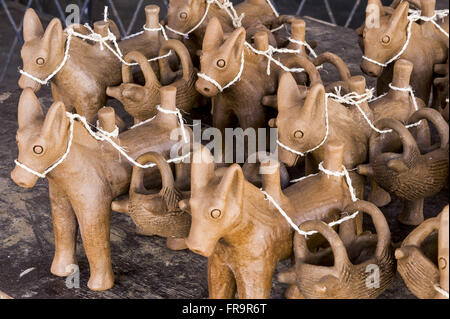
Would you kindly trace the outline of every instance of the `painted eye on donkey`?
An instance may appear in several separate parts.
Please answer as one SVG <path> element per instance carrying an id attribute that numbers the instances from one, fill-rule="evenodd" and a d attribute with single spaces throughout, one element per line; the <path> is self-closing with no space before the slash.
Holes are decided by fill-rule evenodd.
<path id="1" fill-rule="evenodd" d="M 301 137 L 302 139 L 304 135 L 303 131 L 299 130 L 297 130 L 296 132 L 295 130 L 294 137 L 300 139 Z"/>
<path id="2" fill-rule="evenodd" d="M 36 60 L 36 64 L 41 65 L 43 65 L 45 63 L 45 59 L 41 57 L 38 57 Z"/>
<path id="3" fill-rule="evenodd" d="M 180 19 L 182 20 L 186 20 L 188 16 L 189 15 L 185 12 L 181 12 L 179 15 Z"/>
<path id="4" fill-rule="evenodd" d="M 33 152 L 38 155 L 40 155 L 44 152 L 44 148 L 43 147 L 39 145 L 35 145 L 33 148 Z"/>
<path id="5" fill-rule="evenodd" d="M 217 66 L 220 68 L 224 68 L 226 65 L 226 61 L 222 59 L 221 59 L 217 61 Z"/>
<path id="6" fill-rule="evenodd" d="M 221 210 L 217 209 L 213 209 L 210 214 L 213 219 L 217 219 L 221 217 L 222 213 L 221 214 Z"/>
<path id="7" fill-rule="evenodd" d="M 385 44 L 389 44 L 391 40 L 390 36 L 388 35 L 384 35 L 382 39 L 382 43 Z"/>

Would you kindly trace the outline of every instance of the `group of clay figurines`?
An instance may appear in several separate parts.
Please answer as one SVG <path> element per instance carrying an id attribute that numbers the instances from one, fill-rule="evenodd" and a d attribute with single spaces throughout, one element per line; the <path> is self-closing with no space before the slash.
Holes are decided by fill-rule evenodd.
<path id="1" fill-rule="evenodd" d="M 278 275 L 279 281 L 289 284 L 285 295 L 289 298 L 375 298 L 390 286 L 397 269 L 412 292 L 420 298 L 448 298 L 448 205 L 437 217 L 424 221 L 423 210 L 424 199 L 435 195 L 447 184 L 449 160 L 448 96 L 448 16 L 435 10 L 435 0 L 397 1 L 385 8 L 379 0 L 369 0 L 366 22 L 357 30 L 364 56 L 361 68 L 367 75 L 378 77 L 377 98 L 367 89 L 364 76 L 352 76 L 343 60 L 331 52 L 315 54 L 316 42 L 305 43 L 305 21 L 291 16 L 279 16 L 268 0 L 247 0 L 234 7 L 226 0 L 170 0 L 168 21 L 159 22 L 159 7 L 152 5 L 145 7 L 146 21 L 142 32 L 123 39 L 113 21 L 107 18 L 90 26 L 73 25 L 63 30 L 60 20 L 52 19 L 45 31 L 35 11 L 29 8 L 24 17 L 23 67 L 19 84 L 23 91 L 18 106 L 17 142 L 19 153 L 11 178 L 21 187 L 32 188 L 40 177 L 48 180 L 56 249 L 50 272 L 58 276 L 68 276 L 76 263 L 75 246 L 79 226 L 90 268 L 89 288 L 98 292 L 113 287 L 114 278 L 110 255 L 110 210 L 129 214 L 141 235 L 167 237 L 167 247 L 174 250 L 188 249 L 207 258 L 209 297 L 215 298 L 254 298 L 269 298 L 274 273 L 279 261 L 291 258 L 293 268 Z M 216 164 L 209 148 L 191 143 L 193 132 L 182 119 L 195 108 L 207 110 L 212 101 L 212 125 L 224 132 L 226 128 L 278 128 L 279 162 L 259 155 L 257 164 Z M 404 224 L 418 226 L 395 251 L 393 247 L 389 226 L 380 208 L 390 203 L 392 194 L 404 200 L 404 207 L 398 218 Z M 129 129 L 111 107 L 104 107 L 109 97 L 119 100 L 135 121 Z M 45 116 L 35 92 L 50 82 L 54 101 Z M 336 67 L 341 81 L 323 84 L 319 69 L 327 63 Z M 290 182 L 287 167 L 304 167 L 305 177 Z M 363 213 L 370 215 L 377 233 L 363 231 Z M 440 142 L 431 146 L 430 123 L 438 130 Z M 378 268 L 376 283 L 367 285 L 370 267 Z M 379 9 L 379 27 L 372 27 L 372 8 Z M 170 152 L 180 142 L 189 152 L 175 155 Z M 370 193 L 364 202 L 366 176 L 370 179 Z M 179 141 L 170 137 L 173 131 L 179 129 Z"/>

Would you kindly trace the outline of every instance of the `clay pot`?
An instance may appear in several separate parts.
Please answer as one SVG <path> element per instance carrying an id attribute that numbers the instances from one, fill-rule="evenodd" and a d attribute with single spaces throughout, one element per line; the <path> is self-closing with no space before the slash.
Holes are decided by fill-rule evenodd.
<path id="1" fill-rule="evenodd" d="M 313 253 L 309 250 L 305 237 L 299 234 L 295 234 L 294 247 L 296 260 L 295 265 L 292 269 L 277 276 L 281 282 L 296 284 L 301 294 L 306 298 L 320 299 L 324 298 L 345 299 L 375 298 L 387 289 L 394 279 L 395 273 L 394 255 L 391 246 L 389 226 L 381 211 L 370 202 L 358 201 L 347 206 L 344 211 L 350 214 L 357 212 L 368 214 L 373 220 L 377 234 L 365 233 L 359 236 L 355 236 L 350 242 L 345 243 L 333 229 L 322 221 L 307 221 L 299 227 L 304 231 L 318 231 L 329 243 L 331 248 Z M 379 276 L 372 276 L 375 271 Z"/>
<path id="2" fill-rule="evenodd" d="M 129 199 L 126 203 L 122 202 L 112 202 L 112 210 L 126 213 L 130 216 L 137 227 L 139 234 L 149 236 L 155 235 L 179 240 L 184 243 L 184 238 L 188 236 L 191 222 L 190 214 L 179 209 L 179 202 L 190 195 L 188 194 L 183 194 L 176 188 L 172 171 L 170 166 L 164 157 L 157 153 L 150 152 L 138 158 L 137 162 L 143 165 L 150 163 L 155 163 L 160 171 L 162 182 L 162 186 L 161 190 L 148 190 L 144 184 L 144 178 L 145 170 L 134 166 L 129 194 Z M 168 245 L 170 248 L 170 240 Z"/>
<path id="3" fill-rule="evenodd" d="M 448 58 L 446 64 L 439 64 L 435 65 L 434 70 L 438 77 L 434 81 L 434 83 L 436 98 L 435 100 L 436 102 L 432 104 L 437 106 L 437 108 L 443 116 L 446 121 L 449 122 L 449 62 Z"/>
<path id="4" fill-rule="evenodd" d="M 341 94 L 344 95 L 350 92 L 349 86 L 349 82 L 351 77 L 351 73 L 346 64 L 339 56 L 330 52 L 325 52 L 316 57 L 313 61 L 314 65 L 319 66 L 324 65 L 322 64 L 328 63 L 332 64 L 337 70 L 340 76 L 340 80 L 326 85 L 326 91 L 335 93 L 335 88 L 341 87 Z"/>
<path id="5" fill-rule="evenodd" d="M 381 152 L 371 157 L 369 165 L 360 165 L 357 170 L 360 174 L 372 177 L 383 189 L 405 200 L 405 207 L 399 218 L 402 223 L 410 225 L 419 225 L 423 220 L 423 204 L 424 198 L 433 196 L 442 189 L 447 181 L 449 161 L 448 157 L 449 147 L 449 130 L 448 125 L 439 113 L 432 109 L 422 109 L 413 114 L 408 123 L 415 123 L 421 120 L 427 120 L 434 124 L 439 132 L 441 140 L 440 146 L 431 147 L 431 151 L 421 152 L 414 138 L 400 121 L 393 119 L 381 119 L 374 125 L 381 129 L 391 129 L 399 135 L 403 146 L 403 153 Z M 378 133 L 374 133 L 371 138 L 370 143 L 375 143 Z"/>
<path id="6" fill-rule="evenodd" d="M 398 270 L 410 291 L 419 298 L 424 299 L 435 299 L 446 298 L 441 293 L 436 290 L 436 285 L 448 292 L 449 288 L 448 254 L 449 210 L 448 205 L 439 216 L 426 220 L 411 233 L 403 242 L 400 248 L 396 250 L 395 255 L 398 265 Z M 431 245 L 425 248 L 423 243 L 431 238 Z M 437 232 L 439 236 L 433 236 Z M 436 250 L 439 255 L 436 256 Z"/>
<path id="7" fill-rule="evenodd" d="M 180 42 L 176 40 L 167 40 L 161 47 L 159 54 L 164 55 L 170 51 L 175 52 L 181 61 L 182 70 L 175 72 L 171 70 L 167 59 L 160 59 L 159 63 L 161 75 L 158 77 L 144 55 L 136 51 L 131 52 L 124 58 L 128 63 L 137 62 L 142 70 L 145 80 L 145 86 L 134 83 L 133 75 L 131 66 L 122 64 L 122 72 L 123 84 L 117 87 L 108 87 L 106 92 L 108 95 L 117 99 L 122 103 L 125 109 L 135 120 L 135 124 L 146 120 L 154 116 L 157 112 L 157 106 L 161 103 L 160 94 L 160 88 L 165 85 L 169 85 L 174 86 L 177 90 L 177 108 L 186 112 L 188 112 L 197 104 L 199 95 L 195 89 L 196 71 L 191 61 L 189 53 L 184 45 Z"/>
<path id="8" fill-rule="evenodd" d="M 400 57 L 413 62 L 414 68 L 411 78 L 411 85 L 419 98 L 428 104 L 433 83 L 433 65 L 446 63 L 448 56 L 448 39 L 432 22 L 418 21 L 412 23 L 411 36 L 408 46 Z M 379 27 L 373 26 L 375 16 L 373 10 L 368 10 L 365 26 L 359 33 L 362 35 L 364 44 L 364 54 L 369 58 L 383 64 L 387 62 L 398 54 L 404 46 L 406 42 L 408 23 L 409 25 L 408 14 L 409 5 L 407 1 L 403 1 L 393 10 L 392 14 L 383 7 L 380 0 L 369 0 L 368 6 L 379 6 L 381 14 Z M 378 78 L 377 89 L 378 96 L 388 91 L 393 74 L 393 65 L 391 64 L 384 68 L 381 66 L 367 60 L 363 60 L 361 67 L 366 74 Z M 423 16 L 430 17 L 435 14 L 435 0 L 421 0 L 420 5 Z M 442 28 L 448 30 L 449 17 L 437 22 Z"/>

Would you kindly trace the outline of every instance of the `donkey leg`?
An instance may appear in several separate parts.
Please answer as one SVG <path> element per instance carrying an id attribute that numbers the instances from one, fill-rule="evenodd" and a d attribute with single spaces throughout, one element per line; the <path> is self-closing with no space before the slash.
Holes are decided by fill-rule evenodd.
<path id="1" fill-rule="evenodd" d="M 270 298 L 272 280 L 275 269 L 275 263 L 268 261 L 258 261 L 256 262 L 246 264 L 245 267 L 238 269 L 236 276 L 237 286 L 239 299 L 266 299 Z"/>
<path id="2" fill-rule="evenodd" d="M 222 260 L 218 254 L 213 254 L 208 260 L 208 276 L 209 298 L 212 299 L 232 299 L 235 297 L 236 289 L 236 282 L 233 273 L 226 263 Z"/>
<path id="3" fill-rule="evenodd" d="M 414 226 L 420 225 L 424 220 L 423 209 L 424 199 L 416 199 L 418 200 L 409 201 L 405 200 L 404 203 L 404 207 L 402 212 L 399 216 L 398 219 L 402 224 Z"/>
<path id="4" fill-rule="evenodd" d="M 49 180 L 49 190 L 55 241 L 55 253 L 51 268 L 51 273 L 57 276 L 65 277 L 71 274 L 72 270 L 69 266 L 77 263 L 75 254 L 76 252 L 76 248 L 77 222 L 71 205 L 65 194 Z"/>
<path id="5" fill-rule="evenodd" d="M 93 203 L 83 203 L 81 207 L 75 208 L 80 226 L 81 233 L 86 254 L 89 262 L 90 270 L 90 278 L 87 286 L 94 291 L 101 291 L 111 289 L 114 283 L 114 276 L 111 263 L 110 248 L 110 200 L 104 199 L 101 204 L 98 200 Z"/>

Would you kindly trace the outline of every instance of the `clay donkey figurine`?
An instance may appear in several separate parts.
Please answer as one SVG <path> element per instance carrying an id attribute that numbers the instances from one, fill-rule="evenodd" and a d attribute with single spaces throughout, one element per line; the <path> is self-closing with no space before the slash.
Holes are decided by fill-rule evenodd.
<path id="1" fill-rule="evenodd" d="M 395 268 L 394 255 L 391 245 L 389 226 L 382 212 L 370 202 L 358 201 L 347 206 L 344 211 L 350 214 L 357 212 L 368 214 L 372 219 L 377 233 L 366 232 L 359 236 L 355 234 L 351 241 L 346 243 L 332 228 L 321 221 L 307 221 L 299 227 L 305 232 L 318 231 L 329 242 L 330 248 L 315 252 L 311 252 L 303 235 L 295 234 L 294 240 L 295 266 L 289 270 L 279 274 L 278 279 L 282 282 L 296 285 L 301 293 L 305 298 L 320 299 L 348 299 L 375 298 L 386 290 L 392 282 L 395 276 Z M 372 266 L 378 270 L 378 281 L 372 285 L 367 285 L 374 273 L 367 270 Z"/>
<path id="2" fill-rule="evenodd" d="M 188 212 L 179 209 L 179 202 L 184 199 L 189 197 L 190 193 L 186 192 L 182 193 L 176 186 L 174 175 L 170 166 L 162 155 L 154 152 L 151 152 L 138 157 L 137 162 L 143 165 L 150 163 L 155 163 L 160 171 L 162 182 L 162 186 L 161 190 L 149 190 L 145 185 L 145 170 L 139 167 L 134 167 L 133 170 L 129 194 L 129 198 L 119 201 L 112 202 L 112 210 L 128 214 L 136 225 L 138 234 L 147 236 L 151 236 L 155 235 L 167 238 L 167 246 L 169 249 L 176 250 L 186 249 L 185 240 L 189 233 L 191 218 Z"/>
<path id="3" fill-rule="evenodd" d="M 190 50 L 191 54 L 202 48 L 203 41 L 206 30 L 209 23 L 214 18 L 219 20 L 226 33 L 230 33 L 240 25 L 234 25 L 233 21 L 227 11 L 231 12 L 228 6 L 232 3 L 227 0 L 170 0 L 168 11 L 168 21 L 167 30 L 170 36 L 183 34 L 185 38 L 185 42 Z M 277 18 L 266 0 L 246 0 L 234 6 L 238 17 L 243 17 L 242 21 L 242 26 L 247 29 L 252 29 L 256 31 L 248 34 L 250 39 L 257 30 L 262 31 L 265 25 L 276 24 L 280 20 L 278 25 L 282 24 L 283 17 Z M 270 34 L 270 40 L 272 45 L 276 46 L 276 39 Z"/>
<path id="4" fill-rule="evenodd" d="M 80 228 L 84 246 L 90 267 L 89 288 L 97 291 L 109 289 L 113 286 L 114 278 L 111 262 L 109 241 L 111 205 L 112 199 L 128 193 L 133 166 L 113 146 L 110 142 L 97 140 L 86 128 L 90 124 L 76 120 L 67 113 L 63 102 L 54 102 L 45 117 L 37 98 L 30 88 L 23 90 L 18 109 L 18 128 L 17 137 L 19 155 L 11 177 L 16 184 L 25 188 L 32 188 L 40 177 L 48 179 L 50 200 L 54 225 L 55 243 L 55 254 L 50 272 L 58 276 L 69 276 L 67 265 L 76 264 L 75 250 L 76 246 L 77 220 Z M 129 157 L 135 159 L 148 152 L 158 152 L 166 158 L 170 158 L 170 149 L 179 142 L 170 140 L 171 132 L 179 127 L 178 118 L 172 114 L 160 112 L 152 122 L 111 138 L 121 147 L 126 149 Z M 113 132 L 115 125 L 115 111 L 111 108 L 102 108 L 99 112 L 99 123 L 106 132 Z M 162 108 L 175 111 L 176 88 L 167 87 L 162 89 Z M 147 174 L 150 181 L 160 176 L 155 168 Z M 186 131 L 191 137 L 191 131 L 186 127 Z"/>
<path id="5" fill-rule="evenodd" d="M 189 53 L 184 45 L 180 42 L 176 40 L 170 39 L 161 46 L 160 55 L 164 55 L 171 51 L 176 53 L 181 61 L 182 71 L 177 73 L 172 71 L 167 59 L 159 59 L 160 76 L 157 76 L 147 59 L 144 55 L 136 51 L 131 52 L 124 57 L 127 62 L 137 62 L 142 70 L 145 80 L 145 86 L 135 84 L 131 67 L 124 64 L 122 66 L 122 76 L 123 82 L 120 86 L 114 87 L 108 87 L 106 93 L 110 96 L 115 98 L 121 102 L 126 110 L 134 119 L 136 124 L 151 118 L 158 112 L 157 107 L 160 103 L 160 88 L 164 85 L 171 85 L 177 88 L 177 107 L 181 110 L 188 112 L 198 103 L 199 94 L 195 88 L 196 75 L 197 71 L 193 65 Z"/>
<path id="6" fill-rule="evenodd" d="M 273 95 L 276 91 L 278 80 L 281 74 L 280 67 L 272 63 L 270 75 L 267 74 L 268 59 L 264 56 L 256 54 L 247 46 L 245 39 L 246 32 L 244 28 L 237 29 L 225 39 L 221 25 L 218 19 L 212 19 L 209 24 L 205 35 L 201 60 L 201 73 L 196 84 L 197 90 L 204 96 L 213 98 L 213 126 L 223 131 L 227 128 L 233 127 L 233 121 L 237 118 L 240 127 L 244 129 L 251 128 L 264 128 L 274 111 L 262 105 L 265 96 Z M 307 58 L 292 54 L 284 64 L 288 67 L 299 66 L 307 69 L 309 67 L 308 73 L 315 77 L 310 81 L 320 81 L 320 76 L 315 67 Z M 266 33 L 260 32 L 255 35 L 255 46 L 257 50 L 265 52 L 268 48 L 268 38 Z"/>
<path id="7" fill-rule="evenodd" d="M 373 149 L 373 155 L 370 160 L 370 164 L 358 166 L 358 172 L 363 175 L 372 177 L 385 190 L 396 195 L 404 200 L 404 208 L 398 218 L 400 222 L 409 225 L 418 225 L 424 221 L 423 208 L 424 198 L 433 196 L 443 188 L 447 181 L 449 166 L 449 126 L 437 110 L 427 108 L 415 112 L 411 117 L 408 123 L 416 123 L 423 119 L 432 123 L 438 131 L 441 141 L 439 146 L 432 146 L 427 150 L 421 150 L 413 136 L 399 120 L 385 118 L 376 122 L 376 127 L 383 129 L 390 129 L 399 135 L 403 146 L 403 153 L 387 152 L 378 146 L 377 137 L 378 133 L 374 133 L 370 139 L 371 149 Z"/>
<path id="8" fill-rule="evenodd" d="M 278 128 L 279 144 L 278 148 L 280 160 L 289 167 L 295 166 L 299 158 L 306 155 L 306 170 L 308 174 L 316 171 L 319 163 L 324 160 L 324 151 L 327 144 L 338 141 L 345 145 L 344 166 L 350 169 L 366 161 L 368 148 L 368 139 L 370 135 L 370 128 L 355 107 L 349 108 L 326 96 L 324 86 L 320 83 L 314 84 L 308 92 L 305 99 L 291 74 L 283 73 L 278 89 L 278 118 L 270 120 L 269 125 Z M 356 91 L 361 88 L 365 89 L 365 81 L 363 77 L 352 77 L 350 91 Z M 370 116 L 371 111 L 366 102 L 360 104 L 361 108 Z"/>
<path id="9" fill-rule="evenodd" d="M 409 4 L 405 1 L 401 2 L 391 15 L 382 14 L 384 10 L 380 0 L 369 0 L 369 5 L 378 5 L 381 15 L 378 27 L 374 27 L 370 10 L 368 13 L 363 33 L 364 49 L 364 59 L 360 68 L 369 76 L 378 77 L 377 90 L 378 96 L 387 91 L 393 76 L 392 60 L 398 58 L 406 59 L 413 63 L 414 69 L 411 78 L 411 85 L 416 94 L 420 98 L 428 105 L 433 81 L 433 69 L 435 64 L 444 64 L 448 57 L 448 38 L 432 22 L 424 21 L 420 23 L 409 20 L 408 15 Z M 432 17 L 435 13 L 435 0 L 421 0 L 421 16 Z M 449 16 L 442 21 L 436 22 L 449 33 Z M 408 34 L 412 35 L 408 41 Z"/>
<path id="10" fill-rule="evenodd" d="M 53 19 L 44 32 L 43 27 L 37 15 L 33 9 L 29 9 L 25 12 L 23 33 L 25 42 L 21 52 L 23 64 L 23 71 L 44 83 L 50 81 L 54 101 L 61 101 L 65 104 L 69 111 L 76 107 L 77 113 L 87 118 L 90 123 L 97 114 L 98 110 L 106 104 L 106 87 L 121 84 L 121 62 L 110 50 L 106 49 L 102 43 L 87 41 L 74 35 L 70 36 L 70 48 L 68 30 L 77 29 L 76 31 L 86 35 L 90 33 L 81 26 L 69 27 L 64 33 L 60 19 Z M 23 73 L 19 80 L 19 86 L 23 89 L 28 87 L 36 91 L 40 89 L 41 83 Z M 116 29 L 111 21 L 94 23 L 94 31 L 104 37 L 108 36 L 110 31 Z M 157 12 L 147 9 L 147 24 L 151 27 L 158 23 Z M 132 44 L 132 39 L 118 42 L 123 54 L 127 54 L 133 43 Z M 147 38 L 148 42 L 144 49 L 143 53 L 148 53 L 156 47 L 158 52 L 160 44 L 152 46 L 153 40 Z M 157 32 L 151 32 L 152 36 L 142 35 L 142 39 L 155 36 Z M 109 40 L 108 45 L 114 49 L 115 45 Z M 69 57 L 65 60 L 66 49 Z M 140 42 L 139 38 L 133 42 Z"/>
<path id="11" fill-rule="evenodd" d="M 209 258 L 208 269 L 209 294 L 211 298 L 234 298 L 237 289 L 239 298 L 269 298 L 272 278 L 277 262 L 292 255 L 292 238 L 293 232 L 289 224 L 275 207 L 268 201 L 264 200 L 265 196 L 258 188 L 245 180 L 241 167 L 235 164 L 227 168 L 221 179 L 216 174 L 212 156 L 208 149 L 202 148 L 194 153 L 191 177 L 191 197 L 188 204 L 182 202 L 184 208 L 189 207 L 192 215 L 192 222 L 189 236 L 186 241 L 188 248 L 194 252 Z M 261 168 L 266 170 L 262 176 L 263 190 L 284 209 L 286 213 L 297 226 L 307 220 L 322 220 L 331 221 L 340 210 L 351 201 L 349 190 L 342 177 L 330 176 L 312 176 L 310 181 L 295 184 L 281 191 L 279 161 L 269 161 L 261 163 Z M 343 145 L 329 145 L 325 168 L 334 171 L 342 170 Z"/>
<path id="12" fill-rule="evenodd" d="M 400 247 L 396 250 L 395 254 L 398 264 L 398 271 L 405 282 L 409 290 L 416 296 L 421 299 L 441 299 L 448 298 L 449 282 L 449 271 L 448 267 L 449 255 L 449 205 L 436 217 L 432 218 L 425 221 L 409 234 Z M 447 291 L 447 297 L 442 293 Z"/>

